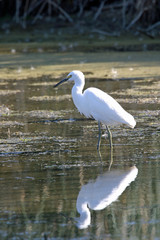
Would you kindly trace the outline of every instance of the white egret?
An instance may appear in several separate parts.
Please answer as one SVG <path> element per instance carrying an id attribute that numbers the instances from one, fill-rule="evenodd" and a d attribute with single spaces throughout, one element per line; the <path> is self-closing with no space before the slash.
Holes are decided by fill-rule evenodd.
<path id="1" fill-rule="evenodd" d="M 101 90 L 97 88 L 91 87 L 82 92 L 85 84 L 85 79 L 84 74 L 80 71 L 75 70 L 69 73 L 66 78 L 62 80 L 53 87 L 56 87 L 62 83 L 68 81 L 74 81 L 74 85 L 72 89 L 72 95 L 73 101 L 75 105 L 80 113 L 85 115 L 88 118 L 94 118 L 98 122 L 99 131 L 99 135 L 97 147 L 98 152 L 100 148 L 101 134 L 101 123 L 105 125 L 107 129 L 109 138 L 110 146 L 112 150 L 112 137 L 111 132 L 108 126 L 109 125 L 116 125 L 125 124 L 132 128 L 134 128 L 136 124 L 136 122 L 131 114 L 130 114 L 124 110 L 118 102 L 109 95 Z"/>

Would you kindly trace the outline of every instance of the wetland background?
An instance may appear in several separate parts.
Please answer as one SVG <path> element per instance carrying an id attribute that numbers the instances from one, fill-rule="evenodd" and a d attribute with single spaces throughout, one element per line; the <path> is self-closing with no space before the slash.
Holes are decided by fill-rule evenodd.
<path id="1" fill-rule="evenodd" d="M 159 7 L 159 1 L 145 1 L 137 1 L 134 7 L 132 1 L 69 1 L 42 1 L 24 1 L 23 6 L 21 1 L 0 1 L 1 26 L 0 37 L 0 203 L 0 239 L 118 239 L 160 239 L 160 152 L 159 147 L 160 137 L 160 73 Z M 91 210 L 91 223 L 84 229 L 77 228 L 76 219 L 79 215 L 76 208 L 77 199 L 82 189 L 108 173 L 108 169 L 110 162 L 110 152 L 108 140 L 104 128 L 101 151 L 102 157 L 100 161 L 96 148 L 98 133 L 98 127 L 95 121 L 85 119 L 76 111 L 71 98 L 71 92 L 72 84 L 63 85 L 57 89 L 52 88 L 55 84 L 73 69 L 77 69 L 83 71 L 86 77 L 86 87 L 95 86 L 110 94 L 129 112 L 134 116 L 137 122 L 135 129 L 130 129 L 124 126 L 111 128 L 113 135 L 113 163 L 110 171 L 128 171 L 128 167 L 137 166 L 138 174 L 134 181 L 126 189 L 118 199 L 107 207 L 99 211 Z M 40 4 L 33 11 L 29 11 L 36 3 Z M 110 187 L 105 183 L 106 190 Z"/>

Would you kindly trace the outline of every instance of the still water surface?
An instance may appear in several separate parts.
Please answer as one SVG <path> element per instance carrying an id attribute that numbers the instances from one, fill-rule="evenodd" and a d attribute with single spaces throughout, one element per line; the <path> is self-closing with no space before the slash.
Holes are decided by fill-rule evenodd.
<path id="1" fill-rule="evenodd" d="M 1 126 L 0 151 L 0 239 L 109 239 L 160 239 L 160 139 L 159 135 L 160 127 L 160 107 L 159 93 L 160 71 L 157 73 L 158 60 L 156 56 L 156 65 L 145 59 L 140 63 L 135 61 L 128 66 L 130 74 L 125 80 L 120 76 L 126 73 L 117 57 L 117 53 L 112 53 L 112 58 L 116 60 L 117 69 L 110 67 L 106 68 L 106 63 L 104 59 L 101 68 L 105 67 L 105 75 L 101 74 L 100 78 L 95 78 L 96 67 L 90 63 L 88 73 L 85 65 L 85 69 L 87 81 L 86 86 L 95 86 L 107 92 L 117 99 L 121 105 L 135 117 L 137 124 L 135 129 L 130 129 L 126 127 L 120 127 L 112 128 L 114 149 L 113 154 L 113 163 L 109 172 L 110 158 L 110 150 L 108 140 L 104 130 L 101 149 L 101 160 L 96 151 L 98 128 L 96 121 L 83 119 L 74 107 L 70 94 L 71 84 L 62 85 L 58 90 L 51 87 L 59 80 L 51 76 L 44 76 L 37 78 L 14 78 L 0 81 Z M 79 212 L 83 205 L 86 212 L 83 224 L 79 220 Z M 139 65 L 139 71 L 136 75 L 132 66 Z M 145 64 L 145 71 L 140 72 L 140 64 Z M 61 73 L 62 78 L 66 70 Z"/>

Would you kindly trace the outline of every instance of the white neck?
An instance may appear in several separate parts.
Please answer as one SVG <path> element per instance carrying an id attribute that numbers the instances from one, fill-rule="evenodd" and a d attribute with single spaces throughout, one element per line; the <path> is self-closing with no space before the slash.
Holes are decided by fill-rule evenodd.
<path id="1" fill-rule="evenodd" d="M 89 210 L 87 206 L 87 203 L 83 203 L 81 206 L 80 205 L 78 209 L 77 209 L 80 214 L 80 218 L 77 219 L 77 227 L 82 229 L 86 228 L 90 225 L 91 221 L 91 215 Z"/>
<path id="2" fill-rule="evenodd" d="M 84 107 L 83 102 L 83 95 L 82 91 L 84 86 L 83 85 L 83 84 L 78 85 L 78 84 L 75 83 L 72 89 L 72 95 L 73 101 L 75 105 L 81 114 L 82 112 L 83 114 L 83 105 Z"/>

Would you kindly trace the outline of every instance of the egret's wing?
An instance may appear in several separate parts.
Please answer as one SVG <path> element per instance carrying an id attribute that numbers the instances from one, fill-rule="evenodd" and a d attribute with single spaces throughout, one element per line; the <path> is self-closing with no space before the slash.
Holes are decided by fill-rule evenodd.
<path id="1" fill-rule="evenodd" d="M 135 121 L 132 115 L 131 115 L 123 109 L 119 103 L 109 95 L 99 89 L 95 88 L 89 88 L 84 92 L 84 96 L 88 105 L 88 111 L 90 115 L 98 121 L 99 121 L 107 125 L 107 124 L 116 125 L 122 123 L 126 124 L 132 127 L 136 126 L 135 125 Z"/>

